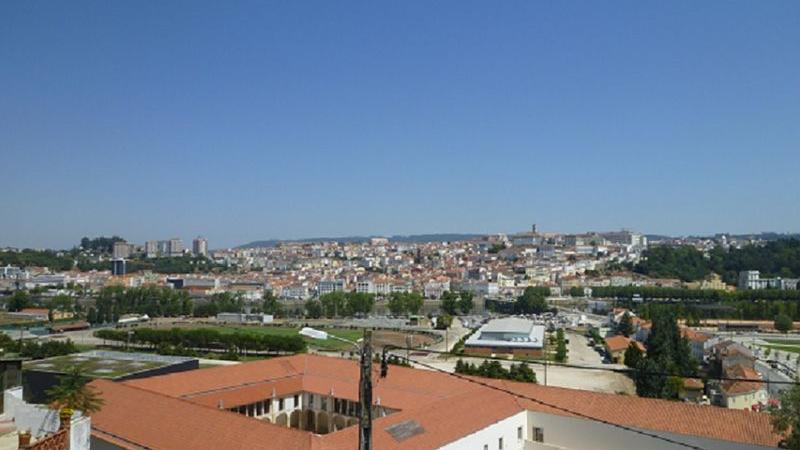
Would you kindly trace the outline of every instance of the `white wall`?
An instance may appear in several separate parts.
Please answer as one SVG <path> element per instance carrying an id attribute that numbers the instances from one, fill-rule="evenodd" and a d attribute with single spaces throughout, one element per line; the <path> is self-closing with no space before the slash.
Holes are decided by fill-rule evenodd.
<path id="1" fill-rule="evenodd" d="M 60 420 L 57 412 L 43 405 L 31 404 L 25 402 L 22 398 L 23 391 L 21 386 L 4 391 L 4 400 L 5 414 L 13 418 L 18 430 L 30 430 L 34 437 L 38 438 L 58 430 L 60 424 Z M 77 410 L 71 421 L 70 444 L 70 450 L 89 450 L 90 444 L 91 421 L 89 417 L 83 417 Z"/>
<path id="2" fill-rule="evenodd" d="M 523 411 L 485 428 L 475 433 L 466 436 L 442 447 L 438 450 L 484 450 L 484 445 L 488 445 L 488 450 L 498 450 L 499 437 L 503 437 L 503 450 L 523 450 L 524 446 L 524 442 L 529 436 L 530 430 L 527 424 L 528 414 Z M 523 439 L 517 439 L 517 431 L 518 427 L 522 427 L 523 433 Z"/>
<path id="3" fill-rule="evenodd" d="M 540 450 L 556 448 L 575 450 L 589 449 L 596 450 L 674 450 L 678 448 L 673 444 L 588 420 L 553 415 L 535 412 L 528 412 L 528 436 L 534 426 L 543 428 L 544 444 L 532 443 L 525 449 Z M 763 447 L 664 432 L 658 432 L 656 434 L 709 450 L 764 450 L 772 447 Z"/>

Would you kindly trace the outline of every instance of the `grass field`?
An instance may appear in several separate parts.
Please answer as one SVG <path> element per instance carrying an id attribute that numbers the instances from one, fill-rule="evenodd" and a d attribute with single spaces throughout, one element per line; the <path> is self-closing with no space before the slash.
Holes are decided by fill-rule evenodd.
<path id="1" fill-rule="evenodd" d="M 773 344 L 767 344 L 761 346 L 773 350 L 778 350 L 792 353 L 796 353 L 800 354 L 800 345 Z"/>
<path id="2" fill-rule="evenodd" d="M 790 338 L 786 339 L 763 339 L 767 342 L 771 344 L 784 345 L 800 345 L 800 339 L 796 338 Z"/>
<path id="3" fill-rule="evenodd" d="M 229 327 L 214 327 L 214 329 L 224 333 L 240 332 L 281 336 L 287 336 L 298 335 L 299 328 L 285 327 Z M 304 338 L 310 347 L 317 348 L 321 350 L 334 351 L 344 351 L 352 349 L 352 345 L 335 339 L 329 339 L 324 341 Z M 327 329 L 326 327 L 325 331 L 335 336 L 355 342 L 363 336 L 362 330 L 340 329 Z"/>

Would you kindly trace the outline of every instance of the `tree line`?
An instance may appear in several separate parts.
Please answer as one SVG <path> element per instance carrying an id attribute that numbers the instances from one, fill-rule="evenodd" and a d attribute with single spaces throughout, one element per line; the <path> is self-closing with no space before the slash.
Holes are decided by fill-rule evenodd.
<path id="1" fill-rule="evenodd" d="M 276 335 L 238 331 L 232 332 L 224 332 L 211 328 L 184 329 L 180 328 L 164 329 L 136 328 L 131 330 L 104 329 L 95 331 L 94 336 L 101 339 L 119 342 L 129 342 L 133 344 L 144 345 L 155 351 L 180 349 L 203 350 L 221 349 L 240 354 L 245 354 L 249 351 L 262 351 L 280 353 L 295 353 L 305 351 L 306 345 L 302 337 L 298 335 Z"/>
<path id="2" fill-rule="evenodd" d="M 665 304 L 651 303 L 617 302 L 621 306 L 628 307 L 633 310 L 642 318 L 649 319 L 660 311 L 667 310 L 671 311 L 680 318 L 687 320 L 689 326 L 699 325 L 700 321 L 708 319 L 725 320 L 773 320 L 780 315 L 785 315 L 794 320 L 800 320 L 800 302 L 794 301 L 765 301 L 744 301 L 728 302 L 717 305 L 699 305 L 683 303 L 671 303 Z"/>
<path id="3" fill-rule="evenodd" d="M 800 290 L 794 289 L 785 290 L 773 289 L 761 289 L 729 291 L 706 289 L 695 289 L 649 286 L 600 286 L 591 288 L 593 297 L 600 298 L 609 298 L 623 300 L 631 300 L 638 295 L 643 301 L 671 299 L 682 300 L 692 300 L 701 303 L 710 303 L 740 301 L 775 300 L 787 300 L 796 301 L 800 300 Z M 583 296 L 583 288 L 571 288 L 570 294 L 574 296 Z"/>
<path id="4" fill-rule="evenodd" d="M 109 286 L 102 289 L 97 296 L 94 306 L 87 309 L 87 320 L 91 323 L 109 323 L 116 322 L 124 314 L 146 314 L 151 317 L 172 317 L 182 315 L 190 315 L 193 310 L 193 302 L 187 292 L 164 287 L 148 286 L 143 287 L 125 288 L 121 286 Z"/>
<path id="5" fill-rule="evenodd" d="M 535 372 L 524 362 L 517 364 L 513 364 L 507 369 L 502 366 L 497 360 L 484 360 L 479 366 L 472 363 L 465 362 L 461 359 L 457 359 L 455 370 L 456 373 L 495 379 L 502 379 L 522 382 L 537 383 Z"/>
<path id="6" fill-rule="evenodd" d="M 417 315 L 421 311 L 424 301 L 422 295 L 414 292 L 408 293 L 395 292 L 390 294 L 388 301 L 388 308 L 393 315 Z"/>
<path id="7" fill-rule="evenodd" d="M 9 353 L 14 353 L 24 358 L 39 359 L 65 355 L 79 352 L 79 348 L 70 340 L 62 341 L 51 340 L 42 342 L 30 340 L 25 340 L 21 341 L 13 339 L 4 333 L 0 333 L 0 353 L 4 354 Z"/>
<path id="8" fill-rule="evenodd" d="M 440 299 L 440 308 L 443 313 L 453 316 L 459 313 L 464 314 L 469 314 L 474 308 L 473 294 L 471 292 L 463 291 L 444 291 Z"/>

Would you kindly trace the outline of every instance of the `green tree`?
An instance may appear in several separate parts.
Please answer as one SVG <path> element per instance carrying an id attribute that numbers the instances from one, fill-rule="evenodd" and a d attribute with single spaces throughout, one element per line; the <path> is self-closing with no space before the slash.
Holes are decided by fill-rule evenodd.
<path id="1" fill-rule="evenodd" d="M 401 315 L 406 314 L 415 315 L 419 313 L 423 305 L 423 299 L 421 295 L 417 293 L 406 293 L 396 292 L 389 295 L 388 306 L 391 313 L 395 315 Z"/>
<path id="2" fill-rule="evenodd" d="M 452 316 L 457 315 L 458 311 L 458 303 L 459 297 L 457 293 L 448 291 L 444 291 L 440 299 L 440 309 L 445 313 Z"/>
<path id="3" fill-rule="evenodd" d="M 556 344 L 555 361 L 563 363 L 567 361 L 568 348 L 567 350 L 565 337 L 563 329 L 559 328 L 557 331 L 556 340 Z"/>
<path id="4" fill-rule="evenodd" d="M 262 309 L 263 313 L 272 315 L 276 317 L 283 317 L 284 314 L 284 310 L 283 306 L 277 298 L 275 297 L 271 291 L 265 291 L 263 297 L 262 305 Z"/>
<path id="5" fill-rule="evenodd" d="M 677 392 L 670 376 L 695 376 L 698 363 L 692 356 L 688 340 L 682 336 L 677 325 L 677 318 L 669 309 L 665 309 L 652 317 L 653 322 L 651 330 L 646 343 L 647 353 L 638 364 L 634 373 L 634 379 L 637 389 L 637 394 L 644 397 L 652 397 L 672 399 L 676 398 Z M 654 372 L 666 374 L 655 376 Z"/>
<path id="6" fill-rule="evenodd" d="M 66 408 L 79 411 L 88 416 L 99 411 L 102 407 L 104 402 L 100 395 L 95 391 L 93 387 L 87 385 L 89 378 L 84 375 L 85 368 L 79 364 L 68 369 L 67 373 L 60 377 L 59 384 L 46 391 L 51 407 L 58 410 Z"/>
<path id="7" fill-rule="evenodd" d="M 541 314 L 549 310 L 546 300 L 546 292 L 540 289 L 533 287 L 527 287 L 522 296 L 518 297 L 514 305 L 515 312 L 521 314 Z"/>
<path id="8" fill-rule="evenodd" d="M 519 364 L 511 364 L 509 371 L 509 376 L 512 380 L 521 382 L 536 383 L 537 381 L 535 372 L 533 371 L 527 363 L 523 362 Z"/>
<path id="9" fill-rule="evenodd" d="M 450 327 L 452 323 L 453 318 L 451 315 L 447 314 L 443 314 L 439 316 L 438 317 L 436 323 L 436 328 L 439 329 L 446 329 Z"/>
<path id="10" fill-rule="evenodd" d="M 75 303 L 74 299 L 67 295 L 59 294 L 54 297 L 47 302 L 47 307 L 51 310 L 59 311 L 64 312 L 74 312 L 75 307 Z"/>
<path id="11" fill-rule="evenodd" d="M 321 302 L 318 300 L 312 300 L 314 299 L 306 301 L 305 306 L 304 304 L 307 317 L 314 319 L 317 319 L 323 316 L 323 308 Z"/>
<path id="12" fill-rule="evenodd" d="M 424 302 L 422 295 L 418 293 L 413 292 L 411 293 L 405 293 L 407 309 L 410 315 L 415 315 L 419 314 L 423 306 Z"/>
<path id="13" fill-rule="evenodd" d="M 631 368 L 635 369 L 643 358 L 643 354 L 636 343 L 632 341 L 626 350 L 624 355 L 624 359 L 625 365 Z"/>
<path id="14" fill-rule="evenodd" d="M 575 286 L 577 287 L 571 287 L 569 293 L 570 291 L 570 296 L 575 297 L 582 297 L 586 294 L 583 287 L 579 287 Z"/>
<path id="15" fill-rule="evenodd" d="M 7 310 L 14 312 L 19 311 L 30 306 L 31 303 L 29 294 L 23 290 L 16 290 L 10 297 L 7 304 Z"/>
<path id="16" fill-rule="evenodd" d="M 795 384 L 792 388 L 785 391 L 781 394 L 780 401 L 780 408 L 772 409 L 770 415 L 773 428 L 776 433 L 785 437 L 784 442 L 784 448 L 795 450 L 800 450 L 800 384 Z"/>
<path id="17" fill-rule="evenodd" d="M 388 308 L 392 315 L 400 315 L 405 314 L 408 310 L 408 308 L 405 300 L 405 296 L 401 293 L 393 293 L 389 296 L 388 303 Z"/>
<path id="18" fill-rule="evenodd" d="M 345 298 L 346 312 L 348 316 L 362 315 L 366 315 L 372 312 L 373 307 L 374 309 L 375 298 L 374 294 L 353 292 L 345 293 Z"/>
<path id="19" fill-rule="evenodd" d="M 325 316 L 329 318 L 337 317 L 342 315 L 346 315 L 347 311 L 346 306 L 347 302 L 347 298 L 344 292 L 337 291 L 325 294 L 320 296 L 319 300 L 321 303 Z"/>
<path id="20" fill-rule="evenodd" d="M 775 329 L 783 333 L 787 333 L 793 329 L 793 320 L 789 315 L 785 314 L 780 314 L 775 317 L 774 323 Z"/>
<path id="21" fill-rule="evenodd" d="M 459 311 L 463 314 L 468 314 L 472 311 L 474 307 L 473 294 L 470 292 L 463 291 L 459 293 L 458 307 Z"/>

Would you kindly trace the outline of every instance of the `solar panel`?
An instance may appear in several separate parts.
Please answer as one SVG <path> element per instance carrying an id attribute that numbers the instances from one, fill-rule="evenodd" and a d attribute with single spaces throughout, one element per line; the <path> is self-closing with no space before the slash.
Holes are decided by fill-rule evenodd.
<path id="1" fill-rule="evenodd" d="M 425 432 L 424 428 L 420 424 L 413 420 L 408 420 L 390 426 L 384 429 L 398 442 L 402 442 Z"/>

